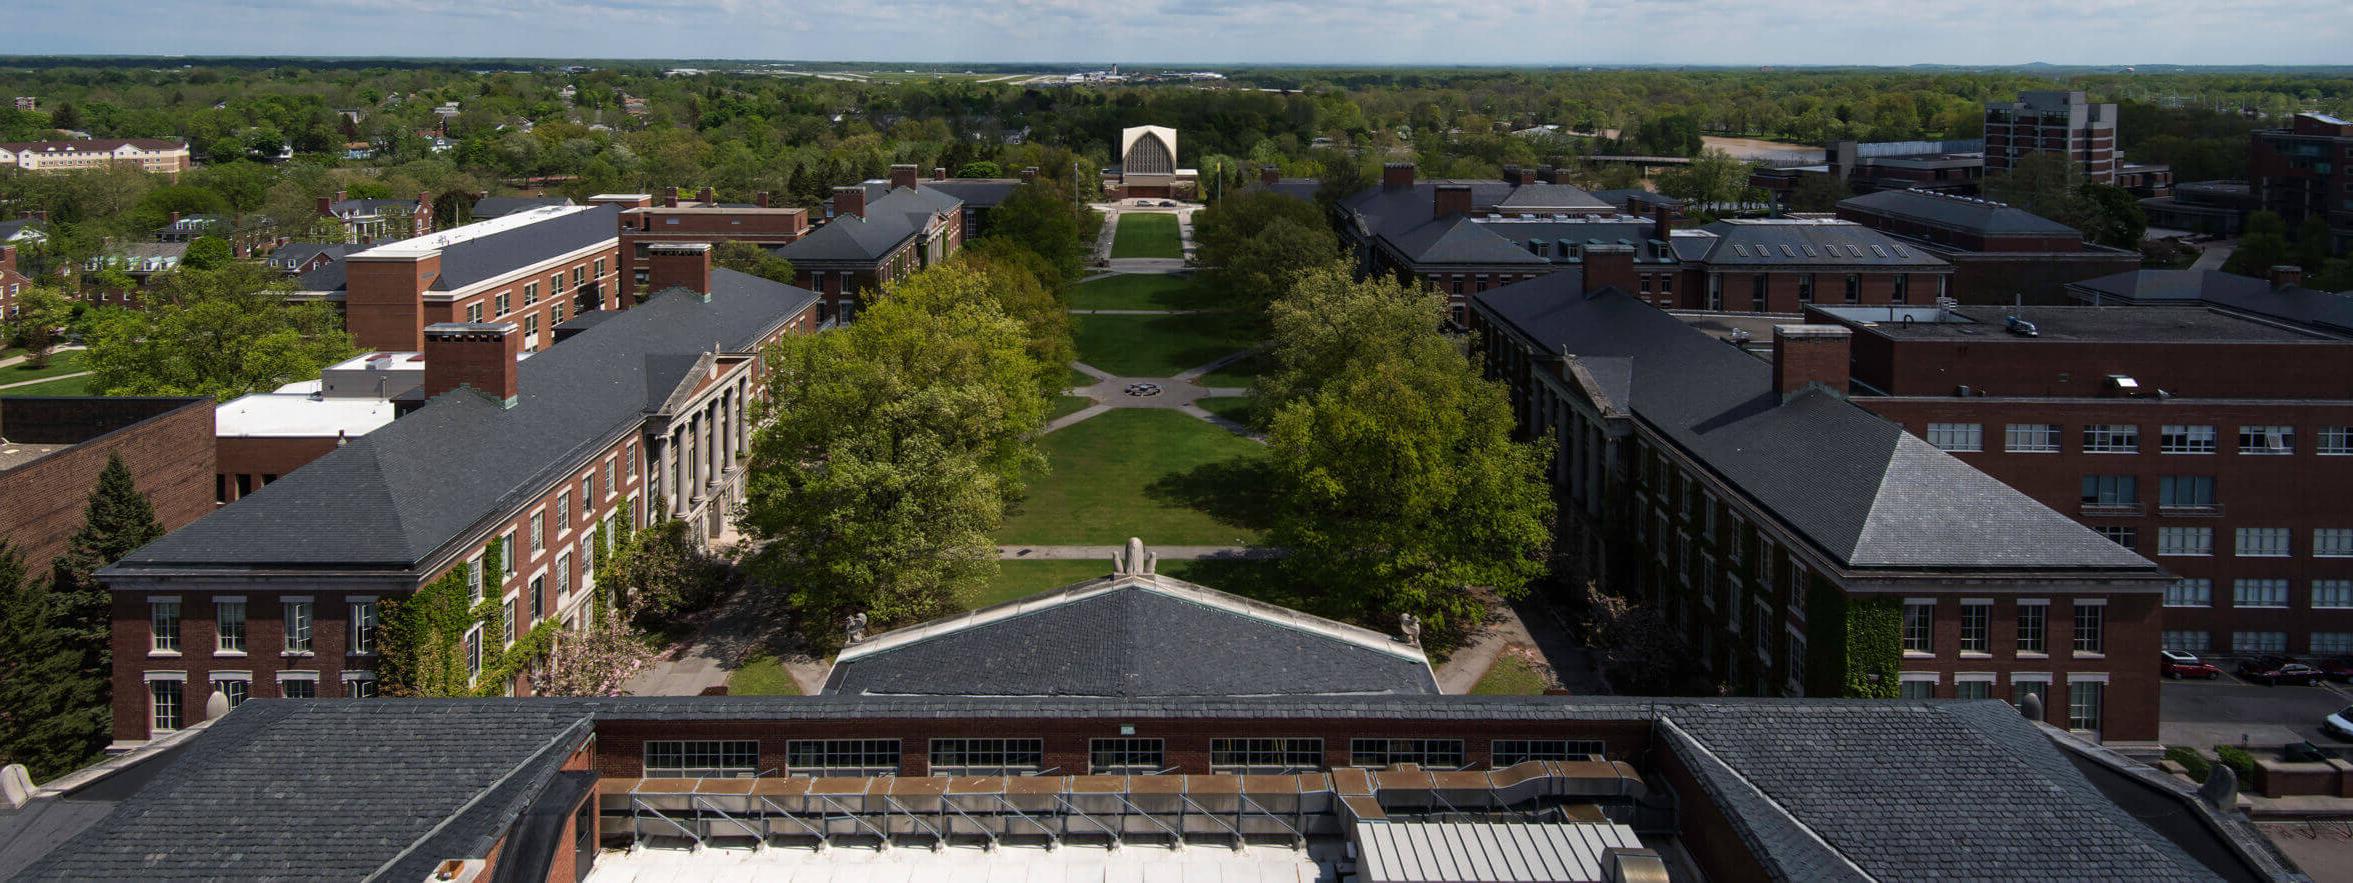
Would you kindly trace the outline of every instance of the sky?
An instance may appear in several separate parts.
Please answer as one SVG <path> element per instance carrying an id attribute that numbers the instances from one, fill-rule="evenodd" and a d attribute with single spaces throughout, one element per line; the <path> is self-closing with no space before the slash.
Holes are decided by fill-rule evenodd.
<path id="1" fill-rule="evenodd" d="M 1746 65 L 2063 64 L 2353 64 L 2353 16 L 2344 0 L 1941 0 L 1037 0 L 147 0 L 68 0 L 14 5 L 0 20 L 0 54 L 260 55 L 795 59 L 835 61 L 1270 64 Z"/>

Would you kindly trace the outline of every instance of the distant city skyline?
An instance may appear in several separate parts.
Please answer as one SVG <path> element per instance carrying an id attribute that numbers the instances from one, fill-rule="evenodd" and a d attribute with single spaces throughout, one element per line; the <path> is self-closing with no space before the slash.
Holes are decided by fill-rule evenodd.
<path id="1" fill-rule="evenodd" d="M 1154 0 L 1128 5 L 1052 0 L 981 2 L 842 0 L 821 7 L 740 0 L 388 0 L 363 6 L 288 0 L 94 0 L 12 9 L 0 54 L 261 55 L 569 58 L 703 58 L 924 63 L 1359 64 L 1640 65 L 2085 65 L 2343 65 L 2353 34 L 2341 1 L 2251 0 L 2222 4 L 2173 0 L 2086 0 L 2066 5 L 2008 0 L 1948 5 L 1856 0 L 1831 6 L 1782 0 L 1511 0 L 1462 0 L 1441 5 L 1387 0 L 1348 4 L 1277 0 Z"/>

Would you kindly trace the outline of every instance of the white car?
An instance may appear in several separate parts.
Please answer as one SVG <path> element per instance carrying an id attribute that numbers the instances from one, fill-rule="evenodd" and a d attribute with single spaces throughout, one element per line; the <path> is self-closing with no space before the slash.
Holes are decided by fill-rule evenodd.
<path id="1" fill-rule="evenodd" d="M 2327 716 L 2322 723 L 2322 727 L 2329 735 L 2342 739 L 2353 739 L 2353 705 Z"/>

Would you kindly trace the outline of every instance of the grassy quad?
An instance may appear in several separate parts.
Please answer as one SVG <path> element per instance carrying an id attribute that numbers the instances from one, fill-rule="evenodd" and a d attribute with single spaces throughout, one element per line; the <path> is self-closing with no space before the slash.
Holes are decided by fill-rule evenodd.
<path id="1" fill-rule="evenodd" d="M 1156 545 L 1246 545 L 1256 541 L 1264 521 L 1261 494 L 1264 447 L 1174 410 L 1117 409 L 1041 437 L 1040 442 L 1051 471 L 1030 481 L 1026 497 L 998 534 L 998 542 L 1011 545 L 1117 545 L 1134 536 Z"/>
<path id="2" fill-rule="evenodd" d="M 9 389 L 0 389 L 0 397 L 83 396 L 91 395 L 89 388 L 90 376 L 85 375 L 47 381 Z"/>
<path id="3" fill-rule="evenodd" d="M 1158 258 L 1181 259 L 1183 255 L 1179 223 L 1174 213 L 1131 213 L 1119 215 L 1111 254 L 1111 258 Z"/>
<path id="4" fill-rule="evenodd" d="M 1516 654 L 1506 652 L 1497 656 L 1492 665 L 1469 692 L 1474 695 L 1542 695 L 1548 686 L 1544 675 Z"/>
<path id="5" fill-rule="evenodd" d="M 777 658 L 766 653 L 757 653 L 746 660 L 728 676 L 727 683 L 729 694 L 737 696 L 756 695 L 800 695 L 801 691 L 797 683 Z"/>
<path id="6" fill-rule="evenodd" d="M 48 366 L 40 368 L 32 368 L 29 361 L 0 368 L 0 385 L 10 384 L 47 379 L 88 370 L 84 363 L 85 353 L 80 350 L 69 350 L 51 354 Z"/>
<path id="7" fill-rule="evenodd" d="M 1076 343 L 1080 360 L 1098 369 L 1123 377 L 1168 377 L 1199 367 L 1254 344 L 1254 335 L 1245 318 L 1232 313 L 1199 313 L 1178 315 L 1080 315 L 1074 317 Z"/>
<path id="8" fill-rule="evenodd" d="M 1313 612 L 1315 607 L 1311 600 L 1289 594 L 1280 573 L 1281 562 L 1268 559 L 1212 559 L 1208 560 L 1162 560 L 1156 568 L 1158 573 L 1224 591 Z M 1112 567 L 1107 557 L 1101 560 L 1050 559 L 1000 561 L 999 573 L 984 591 L 968 600 L 968 607 L 979 608 L 1053 590 L 1075 583 L 1108 575 Z"/>
<path id="9" fill-rule="evenodd" d="M 1119 274 L 1105 277 L 1078 285 L 1072 295 L 1070 305 L 1073 310 L 1169 310 L 1202 308 L 1205 297 L 1190 277 L 1164 274 Z"/>

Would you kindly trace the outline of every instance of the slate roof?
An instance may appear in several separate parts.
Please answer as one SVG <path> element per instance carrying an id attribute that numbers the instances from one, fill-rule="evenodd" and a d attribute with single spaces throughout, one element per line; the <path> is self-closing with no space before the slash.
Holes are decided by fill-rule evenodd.
<path id="1" fill-rule="evenodd" d="M 347 269 L 344 258 L 340 256 L 328 263 L 299 275 L 296 284 L 298 290 L 318 292 L 337 292 L 346 291 L 348 286 Z"/>
<path id="2" fill-rule="evenodd" d="M 2087 570 L 2157 574 L 2155 565 L 1833 393 L 1818 389 L 1801 392 L 1786 401 L 1774 390 L 1770 365 L 1614 288 L 1585 293 L 1580 282 L 1554 275 L 1479 293 L 1474 300 L 1549 353 L 1631 359 L 1622 406 L 1780 520 L 1850 567 L 1912 570 Z"/>
<path id="3" fill-rule="evenodd" d="M 829 675 L 825 692 L 845 695 L 1090 696 L 1094 697 L 1437 694 L 1433 672 L 1421 652 L 1386 635 L 1208 589 L 1167 576 L 1105 576 L 1056 591 L 874 636 L 842 653 Z"/>
<path id="4" fill-rule="evenodd" d="M 619 205 L 594 206 L 494 234 L 459 239 L 441 247 L 441 274 L 432 287 L 436 291 L 452 291 L 513 272 L 517 268 L 618 238 Z M 417 248 L 434 241 L 434 233 L 427 236 L 394 244 L 397 248 Z M 444 234 L 466 229 L 461 226 Z"/>
<path id="5" fill-rule="evenodd" d="M 267 259 L 274 264 L 288 266 L 300 266 L 323 254 L 331 259 L 333 263 L 340 264 L 340 259 L 358 247 L 343 243 L 289 242 L 271 251 Z"/>
<path id="6" fill-rule="evenodd" d="M 1871 268 L 1943 268 L 1951 265 L 1920 248 L 1854 222 L 1759 218 L 1759 220 L 1721 220 L 1701 228 L 1716 237 L 1703 259 L 1715 265 L 1828 266 Z"/>
<path id="7" fill-rule="evenodd" d="M 2234 312 L 2269 318 L 2341 334 L 2353 334 L 2353 293 L 2330 293 L 2297 285 L 2274 289 L 2267 280 L 2217 271 L 2179 270 L 2135 270 L 2069 284 L 2067 288 L 2075 297 L 2088 303 L 2152 305 L 2202 303 Z"/>
<path id="8" fill-rule="evenodd" d="M 569 198 L 560 196 L 545 197 L 485 197 L 475 202 L 471 210 L 471 216 L 478 220 L 492 219 L 516 212 L 535 208 L 555 206 L 569 206 L 574 204 Z"/>
<path id="9" fill-rule="evenodd" d="M 1645 188 L 1618 188 L 1592 192 L 1595 198 L 1616 207 L 1624 207 L 1629 199 L 1635 199 L 1650 207 L 1664 207 L 1680 210 L 1684 204 L 1683 200 L 1665 195 Z"/>
<path id="10" fill-rule="evenodd" d="M 411 211 L 423 210 L 423 206 L 414 198 L 362 198 L 358 199 L 345 199 L 331 203 L 330 211 L 338 216 L 357 216 L 362 217 L 380 214 L 385 209 L 390 208 Z"/>
<path id="11" fill-rule="evenodd" d="M 1838 201 L 1837 207 L 1910 220 L 1942 228 L 1986 235 L 2036 235 L 2081 236 L 2080 230 L 2003 203 L 1914 190 L 1882 190 Z"/>
<path id="12" fill-rule="evenodd" d="M 44 224 L 40 221 L 28 218 L 21 218 L 16 220 L 0 221 L 0 242 L 4 242 L 14 239 L 28 231 L 36 235 L 43 235 Z"/>
<path id="13" fill-rule="evenodd" d="M 409 568 L 555 481 L 580 455 L 633 426 L 669 397 L 714 341 L 740 352 L 817 301 L 809 291 L 718 268 L 710 302 L 673 289 L 519 363 L 519 402 L 508 409 L 470 390 L 438 395 L 418 410 L 325 455 L 242 499 L 129 554 L 109 572 L 135 572 L 148 568 Z"/>
<path id="14" fill-rule="evenodd" d="M 1245 186 L 1245 190 L 1270 192 L 1306 202 L 1313 202 L 1321 187 L 1320 179 L 1287 177 L 1270 184 L 1254 178 Z"/>
<path id="15" fill-rule="evenodd" d="M 924 230 L 936 213 L 960 211 L 962 204 L 955 196 L 931 187 L 889 189 L 883 182 L 865 182 L 869 196 L 864 215 L 839 215 L 800 239 L 771 251 L 794 262 L 817 261 L 869 262 L 878 260 Z"/>
<path id="16" fill-rule="evenodd" d="M 977 208 L 993 208 L 1012 194 L 1023 183 L 1017 179 L 946 179 L 921 182 L 921 188 L 941 192 L 958 200 L 966 206 Z"/>
<path id="17" fill-rule="evenodd" d="M 1499 209 L 1529 210 L 1552 209 L 1585 209 L 1594 210 L 1610 208 L 1612 204 L 1602 201 L 1581 188 L 1569 185 L 1542 183 L 1531 183 L 1518 186 L 1496 205 Z"/>

